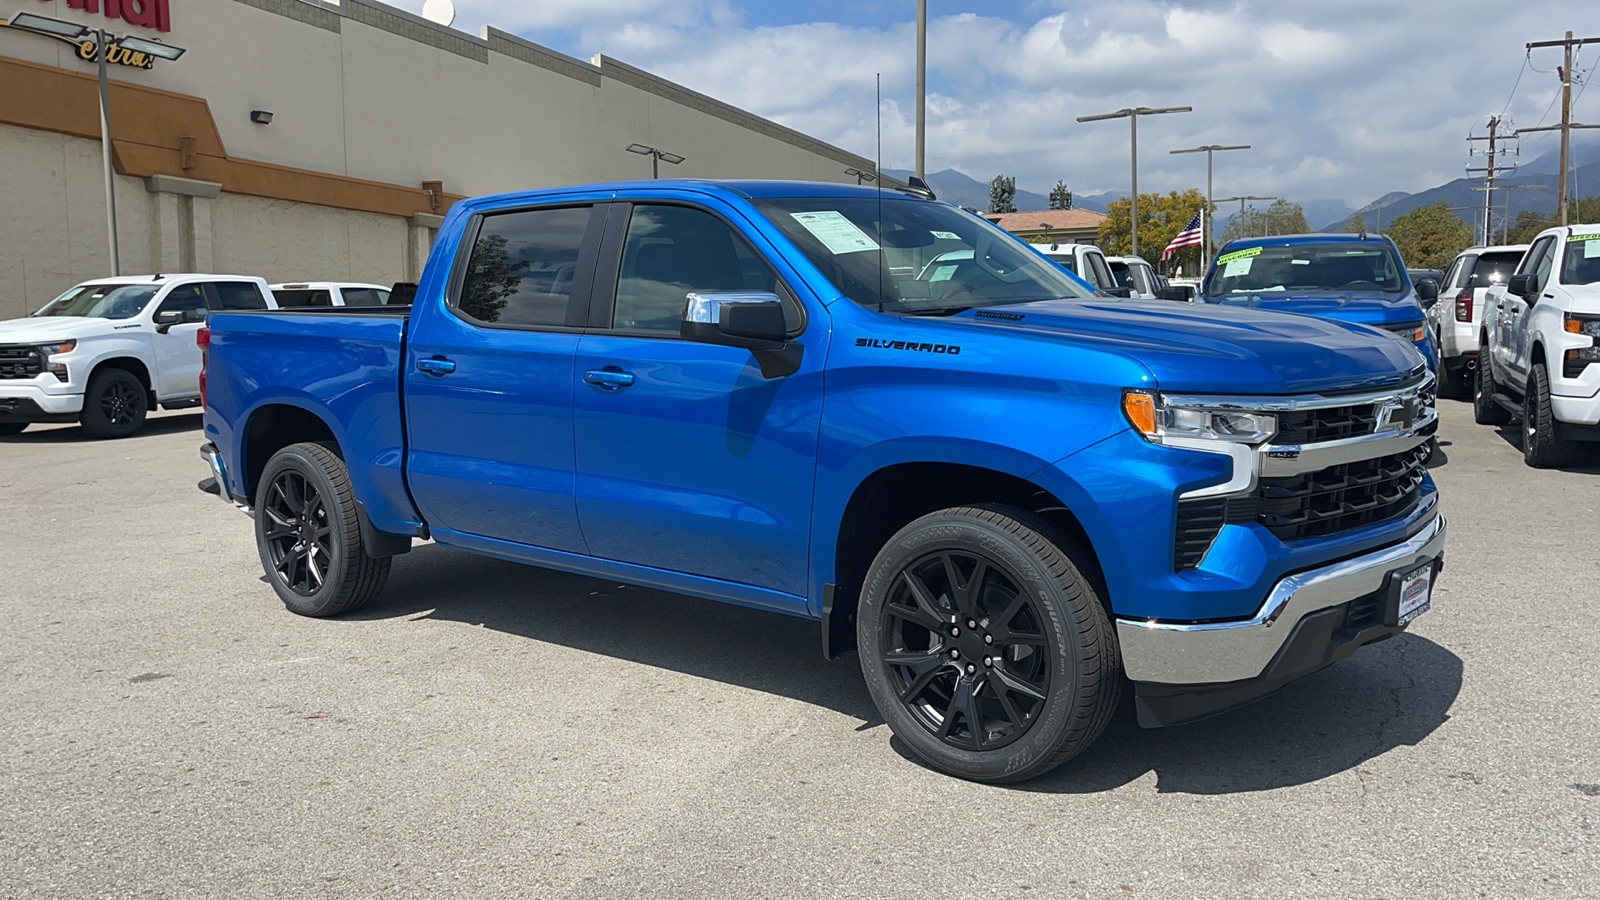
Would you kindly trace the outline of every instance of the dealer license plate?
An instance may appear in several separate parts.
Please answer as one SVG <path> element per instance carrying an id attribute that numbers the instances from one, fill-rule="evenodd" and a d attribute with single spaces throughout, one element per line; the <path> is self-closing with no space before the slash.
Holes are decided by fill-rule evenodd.
<path id="1" fill-rule="evenodd" d="M 1398 611 L 1398 624 L 1403 626 L 1430 609 L 1431 602 L 1431 591 L 1434 566 L 1431 562 L 1403 576 L 1402 575 Z"/>

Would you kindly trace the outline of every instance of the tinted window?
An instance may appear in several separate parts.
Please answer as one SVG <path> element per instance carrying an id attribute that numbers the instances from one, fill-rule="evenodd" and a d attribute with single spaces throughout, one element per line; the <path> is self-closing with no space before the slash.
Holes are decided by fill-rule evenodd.
<path id="1" fill-rule="evenodd" d="M 579 207 L 520 211 L 485 216 L 473 247 L 457 306 L 460 312 L 480 322 L 511 325 L 564 325 L 567 320 L 579 254 L 591 214 L 591 207 Z"/>
<path id="2" fill-rule="evenodd" d="M 1509 251 L 1485 252 L 1478 257 L 1468 277 L 1466 286 L 1477 288 L 1506 284 L 1523 256 L 1523 252 Z"/>
<path id="3" fill-rule="evenodd" d="M 256 285 L 248 282 L 217 282 L 210 285 L 214 289 L 215 310 L 250 310 L 267 308 L 266 302 Z"/>
<path id="4" fill-rule="evenodd" d="M 1089 266 L 1092 271 L 1091 281 L 1098 287 L 1103 289 L 1117 286 L 1102 255 L 1092 253 L 1087 255 Z"/>
<path id="5" fill-rule="evenodd" d="M 623 252 L 613 315 L 613 327 L 620 330 L 640 330 L 678 333 L 688 292 L 747 291 L 776 292 L 777 278 L 772 269 L 726 223 L 707 212 L 686 207 L 639 205 L 632 212 Z"/>
<path id="6" fill-rule="evenodd" d="M 1130 266 L 1123 262 L 1107 262 L 1117 285 L 1132 288 L 1137 292 L 1140 288 L 1136 283 Z"/>
<path id="7" fill-rule="evenodd" d="M 369 288 L 356 288 L 346 287 L 341 289 L 342 298 L 345 306 L 369 306 L 382 305 L 377 296 L 377 292 Z"/>
<path id="8" fill-rule="evenodd" d="M 1561 282 L 1565 284 L 1588 284 L 1600 281 L 1600 234 L 1575 235 L 1566 242 L 1566 254 L 1562 269 Z"/>
<path id="9" fill-rule="evenodd" d="M 43 307 L 34 315 L 39 317 L 66 316 L 94 317 L 118 320 L 137 317 L 159 289 L 159 285 L 90 285 L 72 289 Z"/>
<path id="10" fill-rule="evenodd" d="M 275 300 L 280 308 L 323 307 L 332 306 L 329 290 L 293 289 L 280 289 L 273 292 Z"/>
<path id="11" fill-rule="evenodd" d="M 1066 269 L 1074 274 L 1079 274 L 1077 264 L 1076 257 L 1069 255 L 1064 255 L 1058 256 L 1050 254 L 1049 258 Z"/>
<path id="12" fill-rule="evenodd" d="M 1398 293 L 1406 291 L 1406 280 L 1396 254 L 1386 243 L 1371 242 L 1365 243 L 1342 242 L 1323 244 L 1302 243 L 1274 246 L 1267 245 L 1227 251 L 1219 255 L 1204 285 L 1204 293 L 1208 296 L 1242 293 L 1283 291 L 1367 291 Z"/>
<path id="13" fill-rule="evenodd" d="M 183 313 L 183 323 L 205 322 L 207 311 L 207 301 L 201 284 L 188 284 L 176 287 L 163 299 L 156 312 L 158 316 L 161 312 L 176 311 Z"/>

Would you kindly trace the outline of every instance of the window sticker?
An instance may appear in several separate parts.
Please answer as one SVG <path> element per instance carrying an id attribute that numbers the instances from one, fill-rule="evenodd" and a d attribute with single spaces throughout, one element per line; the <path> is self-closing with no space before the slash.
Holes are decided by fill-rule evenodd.
<path id="1" fill-rule="evenodd" d="M 836 211 L 791 212 L 793 217 L 835 255 L 857 252 L 878 250 L 879 246 L 868 235 L 842 214 Z"/>
<path id="2" fill-rule="evenodd" d="M 1215 261 L 1219 264 L 1227 264 L 1237 259 L 1253 257 L 1259 255 L 1262 248 L 1258 247 L 1254 247 L 1222 255 Z"/>
<path id="3" fill-rule="evenodd" d="M 1222 277 L 1229 278 L 1249 274 L 1252 268 L 1254 255 L 1235 256 L 1230 254 L 1232 258 L 1225 264 Z"/>
<path id="4" fill-rule="evenodd" d="M 1573 235 L 1568 238 L 1568 242 L 1583 242 L 1583 255 L 1586 259 L 1600 257 L 1600 234 L 1586 234 L 1584 235 Z"/>
<path id="5" fill-rule="evenodd" d="M 961 240 L 957 234 L 945 231 L 930 231 L 931 235 L 937 239 L 952 240 Z"/>
<path id="6" fill-rule="evenodd" d="M 950 280 L 958 269 L 958 265 L 942 265 L 937 267 L 930 278 L 930 282 L 940 282 Z"/>
<path id="7" fill-rule="evenodd" d="M 1302 259 L 1296 258 L 1291 260 L 1292 265 L 1311 265 L 1311 260 L 1307 259 Z"/>

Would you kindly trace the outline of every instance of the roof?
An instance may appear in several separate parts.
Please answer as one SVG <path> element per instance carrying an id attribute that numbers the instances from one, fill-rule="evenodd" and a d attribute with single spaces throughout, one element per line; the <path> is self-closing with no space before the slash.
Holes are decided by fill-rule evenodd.
<path id="1" fill-rule="evenodd" d="M 874 198 L 881 195 L 885 198 L 926 202 L 913 195 L 894 188 L 831 182 L 799 181 L 681 179 L 651 179 L 628 181 L 573 185 L 503 193 L 471 198 L 466 205 L 476 206 L 514 200 L 529 200 L 550 196 L 579 194 L 588 195 L 633 191 L 691 191 L 708 194 L 730 193 L 747 198 L 788 198 L 809 197 Z"/>
<path id="2" fill-rule="evenodd" d="M 1073 230 L 1096 229 L 1108 217 L 1104 214 L 1084 209 L 1067 209 L 995 214 L 984 214 L 984 218 L 1011 232 L 1023 232 L 1042 231 L 1046 226 L 1051 230 Z"/>
<path id="3" fill-rule="evenodd" d="M 389 286 L 357 282 L 327 281 L 311 281 L 309 282 L 290 282 L 268 285 L 273 290 L 321 290 L 335 287 L 342 288 L 369 288 L 383 290 L 390 290 Z"/>
<path id="4" fill-rule="evenodd" d="M 1232 247 L 1279 246 L 1304 244 L 1367 243 L 1389 243 L 1390 239 L 1386 235 L 1375 233 L 1314 233 L 1310 234 L 1282 235 L 1240 238 L 1231 241 L 1225 246 Z"/>
<path id="5" fill-rule="evenodd" d="M 257 280 L 257 276 L 247 276 L 218 273 L 160 273 L 156 274 L 109 276 L 87 279 L 76 283 L 80 285 L 120 285 L 153 284 L 162 285 L 174 283 L 183 280 L 192 280 L 196 279 L 211 280 L 225 279 L 230 280 Z"/>

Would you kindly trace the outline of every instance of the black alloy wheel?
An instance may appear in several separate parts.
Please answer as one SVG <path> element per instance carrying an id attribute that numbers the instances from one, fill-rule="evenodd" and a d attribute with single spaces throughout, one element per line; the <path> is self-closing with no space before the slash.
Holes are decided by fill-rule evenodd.
<path id="1" fill-rule="evenodd" d="M 119 438 L 134 434 L 144 423 L 150 404 L 148 390 L 139 377 L 124 369 L 108 368 L 96 373 L 91 380 L 85 395 L 80 420 L 83 430 L 95 438 Z"/>
<path id="2" fill-rule="evenodd" d="M 292 469 L 281 471 L 268 487 L 259 512 L 266 520 L 264 535 L 271 564 L 285 586 L 300 596 L 311 597 L 325 584 L 333 555 L 333 530 L 323 498 L 313 483 L 303 474 Z"/>
<path id="3" fill-rule="evenodd" d="M 1511 418 L 1511 414 L 1494 399 L 1498 386 L 1494 379 L 1488 354 L 1490 349 L 1485 341 L 1480 352 L 1473 382 L 1473 397 L 1474 419 L 1477 424 L 1499 426 L 1507 424 Z"/>
<path id="4" fill-rule="evenodd" d="M 134 424 L 144 411 L 144 399 L 142 391 L 124 381 L 117 381 L 108 386 L 98 399 L 99 406 L 106 421 L 115 427 L 124 428 Z"/>
<path id="5" fill-rule="evenodd" d="M 1000 748 L 1020 738 L 1037 719 L 1052 686 L 1047 658 L 1055 651 L 1042 626 L 1043 614 L 1004 564 L 972 550 L 954 549 L 929 553 L 902 570 L 882 611 L 881 653 L 892 674 L 898 700 L 915 721 L 938 740 L 963 750 L 984 751 Z"/>

